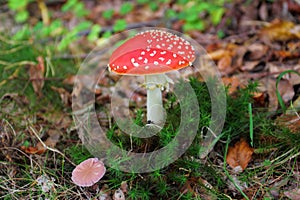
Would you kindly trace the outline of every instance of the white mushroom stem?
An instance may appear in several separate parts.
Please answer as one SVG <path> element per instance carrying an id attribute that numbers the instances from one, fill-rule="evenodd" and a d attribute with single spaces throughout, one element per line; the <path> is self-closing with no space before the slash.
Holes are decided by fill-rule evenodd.
<path id="1" fill-rule="evenodd" d="M 164 74 L 157 74 L 153 75 L 146 75 L 145 78 L 145 83 L 147 91 L 147 121 L 155 124 L 159 126 L 163 126 L 165 119 L 165 114 L 162 102 L 162 90 L 165 88 L 169 89 L 168 88 L 169 78 Z"/>

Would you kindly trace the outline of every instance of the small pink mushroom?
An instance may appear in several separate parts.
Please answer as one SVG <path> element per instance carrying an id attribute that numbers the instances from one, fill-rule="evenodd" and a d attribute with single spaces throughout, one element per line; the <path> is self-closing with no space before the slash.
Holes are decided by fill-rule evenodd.
<path id="1" fill-rule="evenodd" d="M 84 187 L 92 186 L 93 185 L 101 179 L 104 175 L 106 171 L 106 169 L 103 162 L 99 160 L 97 159 L 99 158 L 90 158 L 82 162 L 73 170 L 71 179 L 76 185 Z"/>

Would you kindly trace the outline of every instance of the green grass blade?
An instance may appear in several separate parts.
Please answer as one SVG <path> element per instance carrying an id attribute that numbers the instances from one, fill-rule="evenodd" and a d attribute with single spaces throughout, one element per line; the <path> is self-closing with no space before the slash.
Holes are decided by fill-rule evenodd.
<path id="1" fill-rule="evenodd" d="M 249 117 L 249 121 L 250 135 L 251 143 L 251 147 L 253 147 L 253 140 L 254 136 L 253 133 L 254 135 L 253 130 L 253 120 L 252 109 L 252 105 L 250 102 L 248 105 Z"/>
<path id="2" fill-rule="evenodd" d="M 282 108 L 284 113 L 285 113 L 287 109 L 282 98 L 278 89 L 278 85 L 280 81 L 285 74 L 291 73 L 298 74 L 296 75 L 300 76 L 300 73 L 294 70 L 287 70 L 281 73 L 280 74 L 277 79 L 276 82 L 276 92 L 277 98 L 281 107 Z"/>

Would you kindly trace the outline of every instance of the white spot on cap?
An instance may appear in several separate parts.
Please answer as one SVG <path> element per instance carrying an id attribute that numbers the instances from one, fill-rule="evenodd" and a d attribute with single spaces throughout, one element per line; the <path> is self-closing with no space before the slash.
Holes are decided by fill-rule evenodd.
<path id="1" fill-rule="evenodd" d="M 176 58 L 177 56 L 177 54 L 173 53 L 173 57 Z"/>
<path id="2" fill-rule="evenodd" d="M 171 64 L 171 59 L 170 59 L 166 62 L 166 66 L 167 65 Z"/>
<path id="3" fill-rule="evenodd" d="M 141 55 L 145 55 L 145 51 L 143 51 L 142 50 Z"/>
<path id="4" fill-rule="evenodd" d="M 139 64 L 137 63 L 133 63 L 134 67 L 139 67 Z M 127 66 L 123 66 L 125 67 Z M 124 68 L 124 69 L 125 69 L 126 68 Z"/>
<path id="5" fill-rule="evenodd" d="M 150 44 L 152 41 L 153 40 L 148 40 L 146 41 Z"/>
<path id="6" fill-rule="evenodd" d="M 149 66 L 145 66 L 146 71 L 148 68 L 149 70 Z"/>
<path id="7" fill-rule="evenodd" d="M 156 61 L 153 62 L 154 65 L 158 65 L 159 63 Z"/>
<path id="8" fill-rule="evenodd" d="M 189 46 L 185 46 L 185 49 L 188 50 L 189 48 Z"/>
<path id="9" fill-rule="evenodd" d="M 135 61 L 135 59 L 133 58 L 131 58 L 131 63 L 134 63 Z"/>
<path id="10" fill-rule="evenodd" d="M 176 48 L 181 49 L 181 46 L 180 45 Z"/>
<path id="11" fill-rule="evenodd" d="M 152 58 L 156 53 L 155 49 L 150 55 Z"/>
<path id="12" fill-rule="evenodd" d="M 184 64 L 186 62 L 184 61 L 179 61 L 179 65 Z"/>
<path id="13" fill-rule="evenodd" d="M 162 52 L 159 53 L 163 55 L 167 53 L 166 51 L 162 51 Z"/>
<path id="14" fill-rule="evenodd" d="M 127 67 L 127 66 L 123 66 L 123 67 L 126 71 Z"/>
<path id="15" fill-rule="evenodd" d="M 164 61 L 166 59 L 162 57 L 157 58 L 162 61 Z"/>
<path id="16" fill-rule="evenodd" d="M 138 60 L 142 60 L 143 58 L 142 57 L 138 57 Z"/>
<path id="17" fill-rule="evenodd" d="M 148 59 L 146 58 L 145 58 L 143 63 L 146 64 L 148 63 Z"/>
<path id="18" fill-rule="evenodd" d="M 157 44 L 156 46 L 157 48 L 161 48 L 161 46 Z"/>

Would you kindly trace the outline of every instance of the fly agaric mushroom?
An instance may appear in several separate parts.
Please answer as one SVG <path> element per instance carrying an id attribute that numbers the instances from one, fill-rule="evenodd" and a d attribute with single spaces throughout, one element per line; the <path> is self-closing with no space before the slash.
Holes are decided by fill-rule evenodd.
<path id="1" fill-rule="evenodd" d="M 160 126 L 164 121 L 162 101 L 162 94 L 161 89 L 168 86 L 169 79 L 164 73 L 190 66 L 195 59 L 195 52 L 193 46 L 186 40 L 174 34 L 160 30 L 148 30 L 137 34 L 132 38 L 128 40 L 114 51 L 111 56 L 108 64 L 109 70 L 115 73 L 123 75 L 145 75 L 145 84 L 147 91 L 147 121 Z"/>
<path id="2" fill-rule="evenodd" d="M 103 162 L 99 160 L 97 159 L 99 158 L 90 158 L 82 162 L 73 170 L 71 179 L 76 185 L 84 187 L 92 186 L 93 185 L 101 179 L 104 175 L 106 171 L 106 169 Z"/>

